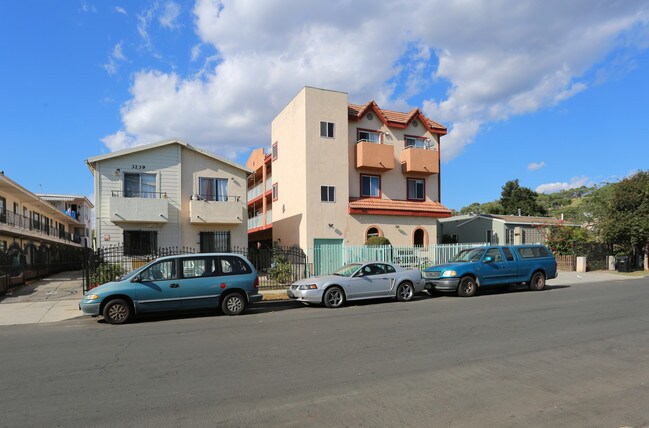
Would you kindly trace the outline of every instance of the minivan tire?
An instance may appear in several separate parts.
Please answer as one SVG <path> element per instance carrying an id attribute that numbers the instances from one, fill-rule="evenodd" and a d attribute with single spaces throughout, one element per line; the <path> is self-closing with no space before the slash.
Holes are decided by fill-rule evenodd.
<path id="1" fill-rule="evenodd" d="M 246 306 L 246 302 L 245 298 L 242 294 L 237 292 L 233 292 L 224 297 L 221 303 L 221 308 L 224 314 L 231 316 L 237 315 L 241 314 L 244 310 Z"/>
<path id="2" fill-rule="evenodd" d="M 103 316 L 105 321 L 111 324 L 123 324 L 129 321 L 132 315 L 132 310 L 131 306 L 129 302 L 123 299 L 114 299 L 105 304 L 103 311 Z"/>

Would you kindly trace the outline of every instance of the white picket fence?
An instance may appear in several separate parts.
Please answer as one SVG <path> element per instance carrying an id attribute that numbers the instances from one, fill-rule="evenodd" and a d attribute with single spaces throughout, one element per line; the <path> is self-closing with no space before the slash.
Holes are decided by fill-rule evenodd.
<path id="1" fill-rule="evenodd" d="M 448 262 L 457 253 L 462 250 L 487 245 L 483 243 L 471 243 L 469 244 L 439 244 L 424 246 L 347 246 L 340 248 L 339 246 L 327 245 L 312 249 L 306 253 L 313 256 L 309 262 L 314 264 L 313 272 L 317 275 L 329 274 L 339 267 L 348 263 L 372 261 L 386 261 L 407 268 L 423 269 L 430 266 Z"/>

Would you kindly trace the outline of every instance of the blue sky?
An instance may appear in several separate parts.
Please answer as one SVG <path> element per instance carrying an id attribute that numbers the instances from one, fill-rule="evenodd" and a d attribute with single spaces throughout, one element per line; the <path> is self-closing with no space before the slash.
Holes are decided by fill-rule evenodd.
<path id="1" fill-rule="evenodd" d="M 507 180 L 518 178 L 522 185 L 544 192 L 617 180 L 649 165 L 649 7 L 645 1 L 524 2 L 505 0 L 478 2 L 417 1 L 401 2 L 349 1 L 309 2 L 295 0 L 181 1 L 7 1 L 0 17 L 0 82 L 2 92 L 0 170 L 31 191 L 93 195 L 93 180 L 83 160 L 109 151 L 174 137 L 243 163 L 253 148 L 270 145 L 270 121 L 304 85 L 346 91 L 351 102 L 374 100 L 382 107 L 406 111 L 416 106 L 451 130 L 442 140 L 442 203 L 451 208 L 494 200 Z"/>

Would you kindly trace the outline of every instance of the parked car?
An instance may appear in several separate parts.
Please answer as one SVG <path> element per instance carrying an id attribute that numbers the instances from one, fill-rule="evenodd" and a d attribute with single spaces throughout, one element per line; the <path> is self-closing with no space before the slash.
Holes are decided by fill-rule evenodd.
<path id="1" fill-rule="evenodd" d="M 460 251 L 449 263 L 428 267 L 422 273 L 428 291 L 456 292 L 463 297 L 469 297 L 474 295 L 479 287 L 485 287 L 499 285 L 505 285 L 514 286 L 526 283 L 530 289 L 539 291 L 544 289 L 547 279 L 557 278 L 557 266 L 556 259 L 544 245 L 521 245 L 519 246 L 500 246 L 478 247 Z"/>
<path id="2" fill-rule="evenodd" d="M 306 303 L 324 304 L 327 308 L 335 308 L 340 307 L 347 301 L 367 299 L 393 297 L 400 301 L 410 301 L 415 294 L 424 290 L 424 282 L 418 269 L 407 269 L 385 262 L 368 262 L 364 263 L 353 263 L 345 265 L 330 275 L 303 279 L 292 284 L 287 291 L 289 298 Z"/>
<path id="3" fill-rule="evenodd" d="M 243 312 L 248 304 L 262 300 L 262 296 L 259 292 L 259 279 L 256 271 L 249 261 L 240 255 L 228 253 L 203 253 L 203 254 L 168 256 L 157 259 L 112 282 L 101 285 L 91 290 L 84 295 L 79 307 L 85 315 L 97 316 L 101 314 L 106 321 L 112 324 L 126 323 L 134 315 L 148 312 L 189 310 L 193 309 L 220 308 L 226 315 L 237 315 Z"/>

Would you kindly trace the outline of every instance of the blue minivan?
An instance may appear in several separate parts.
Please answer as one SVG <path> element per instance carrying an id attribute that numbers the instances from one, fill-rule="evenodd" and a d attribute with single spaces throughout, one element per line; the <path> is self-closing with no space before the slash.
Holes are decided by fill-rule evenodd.
<path id="1" fill-rule="evenodd" d="M 230 253 L 203 253 L 201 254 L 168 256 L 157 259 L 129 273 L 115 281 L 106 283 L 88 291 L 83 297 L 79 307 L 85 315 L 95 316 L 102 315 L 105 321 L 112 324 L 124 324 L 134 315 L 141 313 L 213 308 L 220 308 L 226 315 L 237 315 L 243 312 L 248 304 L 262 300 L 262 296 L 259 292 L 259 280 L 256 270 L 245 257 Z"/>

